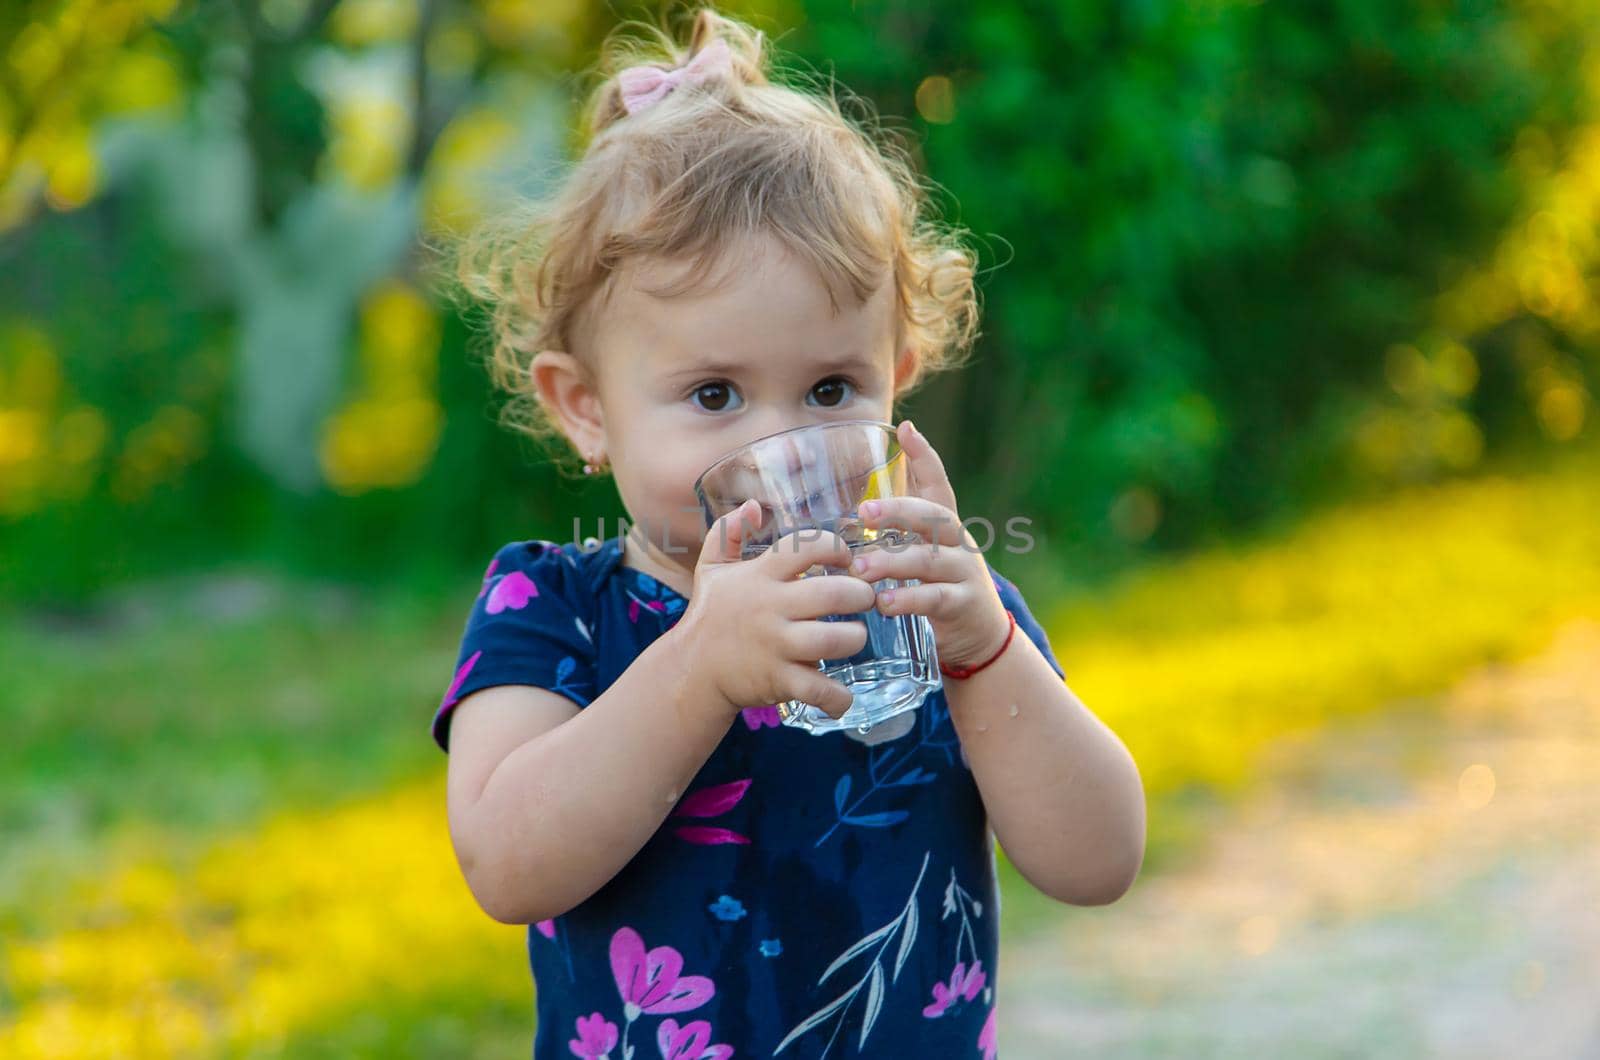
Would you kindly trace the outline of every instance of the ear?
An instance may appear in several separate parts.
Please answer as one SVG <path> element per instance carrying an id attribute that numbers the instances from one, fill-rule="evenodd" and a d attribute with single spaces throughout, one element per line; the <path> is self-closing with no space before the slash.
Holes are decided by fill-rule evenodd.
<path id="1" fill-rule="evenodd" d="M 905 380 L 909 378 L 916 366 L 917 362 L 915 349 L 908 346 L 902 350 L 896 360 L 893 373 L 893 390 L 898 391 Z"/>
<path id="2" fill-rule="evenodd" d="M 586 367 L 573 356 L 565 352 L 546 350 L 537 354 L 530 363 L 529 373 L 539 400 L 558 424 L 570 442 L 585 456 L 603 452 L 605 440 L 604 417 L 595 383 Z"/>

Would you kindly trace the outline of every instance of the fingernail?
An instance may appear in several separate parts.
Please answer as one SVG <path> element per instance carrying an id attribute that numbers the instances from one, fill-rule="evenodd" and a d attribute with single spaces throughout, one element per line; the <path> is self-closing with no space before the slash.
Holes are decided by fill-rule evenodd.
<path id="1" fill-rule="evenodd" d="M 881 506 L 879 502 L 874 500 L 865 502 L 861 507 L 863 516 L 869 518 L 875 518 L 880 514 Z"/>
<path id="2" fill-rule="evenodd" d="M 880 603 L 884 606 L 892 605 L 895 593 L 893 589 L 882 591 L 879 596 Z"/>
<path id="3" fill-rule="evenodd" d="M 921 437 L 920 433 L 913 421 L 908 419 L 906 423 L 908 430 L 914 435 Z"/>
<path id="4" fill-rule="evenodd" d="M 851 569 L 854 573 L 859 574 L 865 573 L 869 565 L 865 557 L 858 557 L 851 563 Z"/>

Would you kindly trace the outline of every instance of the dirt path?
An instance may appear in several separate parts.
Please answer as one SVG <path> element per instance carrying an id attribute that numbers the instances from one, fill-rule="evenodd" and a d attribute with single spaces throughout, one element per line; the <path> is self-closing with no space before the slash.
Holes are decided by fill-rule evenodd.
<path id="1" fill-rule="evenodd" d="M 1538 658 L 1482 668 L 1434 703 L 1409 704 L 1278 753 L 1258 796 L 1220 825 L 1208 853 L 1195 864 L 1139 883 L 1111 907 L 1064 910 L 1061 925 L 1005 952 L 1001 1043 L 1005 1060 L 1058 1060 L 1065 1057 L 1297 1057 L 1600 1060 L 1600 622 L 1570 622 Z"/>

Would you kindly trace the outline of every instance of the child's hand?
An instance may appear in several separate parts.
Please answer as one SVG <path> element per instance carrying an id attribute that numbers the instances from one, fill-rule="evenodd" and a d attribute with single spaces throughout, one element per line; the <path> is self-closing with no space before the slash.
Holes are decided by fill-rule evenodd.
<path id="1" fill-rule="evenodd" d="M 909 463 L 911 495 L 866 502 L 861 511 L 863 525 L 873 528 L 893 527 L 918 533 L 922 543 L 875 548 L 860 553 L 850 571 L 869 584 L 885 577 L 920 580 L 921 585 L 894 589 L 876 601 L 882 614 L 921 614 L 930 618 L 940 662 L 952 666 L 972 666 L 987 660 L 1001 647 L 1010 631 L 1010 622 L 979 546 L 961 524 L 954 493 L 941 460 L 929 443 L 907 419 L 897 431 Z M 877 515 L 868 509 L 878 504 Z"/>
<path id="2" fill-rule="evenodd" d="M 843 570 L 850 562 L 849 548 L 837 534 L 814 530 L 800 530 L 781 536 L 763 554 L 745 561 L 740 558 L 742 543 L 752 525 L 759 525 L 760 509 L 753 501 L 719 520 L 708 533 L 699 554 L 690 601 L 673 632 L 684 638 L 694 662 L 724 699 L 730 718 L 739 709 L 791 700 L 813 704 L 835 718 L 843 714 L 853 701 L 849 690 L 817 669 L 818 660 L 853 656 L 865 646 L 867 635 L 864 621 L 820 621 L 823 616 L 859 613 L 875 606 L 872 587 L 856 578 L 835 576 L 797 577 L 818 563 Z"/>

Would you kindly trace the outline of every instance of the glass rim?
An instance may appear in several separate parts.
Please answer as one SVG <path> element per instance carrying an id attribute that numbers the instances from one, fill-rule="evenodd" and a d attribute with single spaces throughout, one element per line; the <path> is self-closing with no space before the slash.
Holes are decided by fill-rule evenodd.
<path id="1" fill-rule="evenodd" d="M 694 485 L 695 494 L 704 504 L 704 493 L 702 487 L 704 480 L 737 454 L 758 444 L 798 432 L 870 425 L 886 431 L 898 440 L 897 429 L 893 424 L 869 418 L 860 418 L 801 425 L 763 436 L 727 451 L 719 457 L 696 478 Z"/>

